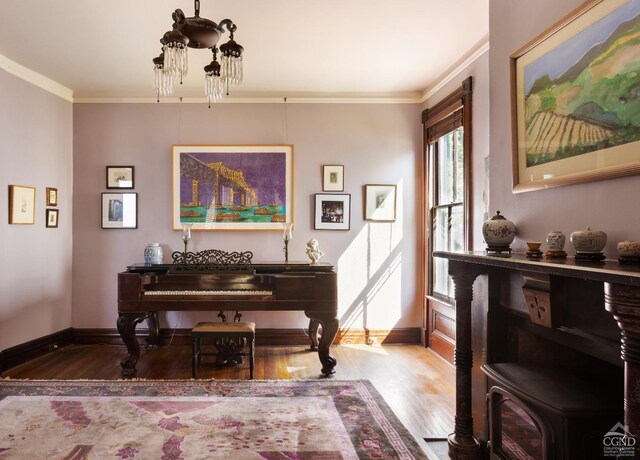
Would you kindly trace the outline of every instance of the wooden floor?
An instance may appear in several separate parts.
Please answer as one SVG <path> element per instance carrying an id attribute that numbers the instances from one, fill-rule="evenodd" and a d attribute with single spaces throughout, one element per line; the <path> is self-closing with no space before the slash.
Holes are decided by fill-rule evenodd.
<path id="1" fill-rule="evenodd" d="M 453 417 L 455 410 L 455 369 L 433 352 L 418 345 L 367 346 L 363 345 L 339 345 L 331 347 L 331 354 L 337 359 L 336 374 L 329 378 L 336 379 L 365 379 L 371 381 L 398 417 L 425 449 L 429 450 L 423 438 L 442 438 L 453 431 Z M 119 379 L 121 369 L 119 363 L 126 353 L 124 346 L 96 345 L 77 345 L 62 348 L 2 373 L 0 377 L 9 377 L 15 379 Z M 254 379 L 259 380 L 290 379 L 313 379 L 322 378 L 318 356 L 304 347 L 277 346 L 261 346 L 256 348 Z M 184 346 L 169 346 L 149 351 L 142 349 L 137 366 L 137 377 L 149 379 L 191 379 L 191 348 Z M 199 371 L 198 378 L 233 379 L 245 379 L 249 377 L 248 364 L 241 367 L 214 368 L 205 364 Z"/>

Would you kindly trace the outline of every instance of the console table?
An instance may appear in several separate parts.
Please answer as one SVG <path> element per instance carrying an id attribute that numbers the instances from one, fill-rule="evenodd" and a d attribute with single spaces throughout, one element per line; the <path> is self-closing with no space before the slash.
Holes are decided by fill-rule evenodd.
<path id="1" fill-rule="evenodd" d="M 512 254 L 507 257 L 487 255 L 483 252 L 454 253 L 450 252 L 435 252 L 433 256 L 448 259 L 448 271 L 454 285 L 456 314 L 456 346 L 455 355 L 456 377 L 456 409 L 454 429 L 448 440 L 450 457 L 456 459 L 477 458 L 482 447 L 474 435 L 474 424 L 472 416 L 472 371 L 473 363 L 472 340 L 472 308 L 474 293 L 474 283 L 479 276 L 486 275 L 488 289 L 480 292 L 486 302 L 490 318 L 491 311 L 500 308 L 500 292 L 506 283 L 510 283 L 514 274 L 531 274 L 551 280 L 551 297 L 555 286 L 563 285 L 560 290 L 565 290 L 565 283 L 580 292 L 579 283 L 586 282 L 600 292 L 595 301 L 600 304 L 597 308 L 606 309 L 613 317 L 619 329 L 621 366 L 624 366 L 624 423 L 627 433 L 633 435 L 640 434 L 640 266 L 623 265 L 615 260 L 585 263 L 576 261 L 571 257 L 564 260 L 551 259 L 529 260 L 522 254 Z M 486 327 L 480 327 L 484 342 L 490 344 L 497 329 L 490 324 Z M 564 291 L 561 295 L 566 300 L 572 294 Z M 489 349 L 487 361 L 491 361 L 492 353 Z M 598 346 L 593 346 L 593 353 L 597 353 Z"/>

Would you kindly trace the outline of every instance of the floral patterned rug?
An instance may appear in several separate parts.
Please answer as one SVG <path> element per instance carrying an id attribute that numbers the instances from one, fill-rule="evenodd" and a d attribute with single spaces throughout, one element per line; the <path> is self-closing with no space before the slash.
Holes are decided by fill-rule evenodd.
<path id="1" fill-rule="evenodd" d="M 293 460 L 382 459 L 427 459 L 426 455 L 396 417 L 369 381 L 314 380 L 298 381 L 249 381 L 195 380 L 41 381 L 0 380 L 0 459 L 162 459 Z"/>

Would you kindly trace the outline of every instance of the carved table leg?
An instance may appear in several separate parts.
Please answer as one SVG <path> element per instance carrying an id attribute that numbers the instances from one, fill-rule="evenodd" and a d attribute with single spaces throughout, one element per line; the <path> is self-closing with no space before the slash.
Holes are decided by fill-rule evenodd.
<path id="1" fill-rule="evenodd" d="M 473 292 L 473 284 L 478 273 L 471 273 L 468 267 L 459 266 L 450 260 L 449 265 L 449 274 L 454 282 L 456 315 L 456 345 L 454 359 L 456 370 L 456 414 L 454 420 L 454 432 L 448 437 L 449 455 L 451 459 L 474 459 L 478 457 L 479 451 L 479 443 L 473 436 L 472 399 L 472 369 L 473 363 L 471 329 L 471 308 Z"/>
<path id="2" fill-rule="evenodd" d="M 614 317 L 621 331 L 621 357 L 624 362 L 625 370 L 625 383 L 624 387 L 625 395 L 624 404 L 625 430 L 638 441 L 640 434 L 640 288 L 613 284 L 605 282 L 605 307 Z M 640 453 L 636 446 L 636 454 Z"/>
<path id="3" fill-rule="evenodd" d="M 137 324 L 144 320 L 147 314 L 143 312 L 136 312 L 132 313 L 119 313 L 117 324 L 118 331 L 123 341 L 127 348 L 128 355 L 121 360 L 122 374 L 123 377 L 127 377 L 134 376 L 136 372 L 135 366 L 140 356 L 140 348 L 135 333 L 135 329 Z"/>
<path id="4" fill-rule="evenodd" d="M 146 339 L 147 343 L 146 349 L 151 350 L 157 349 L 159 340 L 159 327 L 158 312 L 154 311 L 149 313 L 146 319 L 147 325 L 148 325 L 149 335 Z"/>
<path id="5" fill-rule="evenodd" d="M 339 321 L 335 314 L 336 313 L 316 312 L 304 312 L 312 321 L 318 321 L 322 327 L 323 332 L 319 340 L 318 351 L 319 358 L 323 367 L 321 371 L 326 376 L 336 373 L 334 369 L 337 363 L 336 359 L 330 355 L 330 347 L 334 340 L 338 330 L 339 325 Z"/>
<path id="6" fill-rule="evenodd" d="M 319 322 L 310 318 L 309 325 L 309 337 L 311 342 L 310 349 L 312 351 L 318 351 L 318 334 Z"/>

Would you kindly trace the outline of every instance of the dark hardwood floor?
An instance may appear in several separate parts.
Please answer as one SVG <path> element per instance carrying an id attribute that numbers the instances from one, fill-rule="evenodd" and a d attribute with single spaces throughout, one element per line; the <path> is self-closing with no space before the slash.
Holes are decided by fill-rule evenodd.
<path id="1" fill-rule="evenodd" d="M 365 379 L 371 381 L 403 423 L 429 453 L 429 448 L 423 438 L 442 438 L 453 431 L 453 418 L 455 410 L 455 372 L 453 367 L 433 352 L 418 345 L 391 345 L 385 346 L 340 345 L 332 347 L 331 352 L 338 362 L 333 379 Z M 18 379 L 120 379 L 120 359 L 126 354 L 124 346 L 104 345 L 74 345 L 65 347 L 3 372 L 0 377 Z M 255 358 L 255 380 L 288 379 L 312 379 L 323 378 L 317 354 L 302 346 L 257 346 Z M 191 379 L 191 347 L 172 345 L 149 351 L 143 348 L 137 366 L 137 377 L 149 379 Z M 214 367 L 205 364 L 199 371 L 198 378 L 233 379 L 245 379 L 249 377 L 248 364 L 241 367 Z"/>

